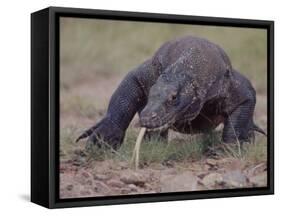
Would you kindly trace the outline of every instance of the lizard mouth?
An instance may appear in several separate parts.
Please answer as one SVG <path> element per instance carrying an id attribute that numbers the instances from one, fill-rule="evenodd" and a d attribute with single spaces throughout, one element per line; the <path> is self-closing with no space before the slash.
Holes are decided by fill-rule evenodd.
<path id="1" fill-rule="evenodd" d="M 175 115 L 169 118 L 169 119 L 165 121 L 167 123 L 161 124 L 159 127 L 157 124 L 157 126 L 152 123 L 152 125 L 143 125 L 143 127 L 144 127 L 149 131 L 159 131 L 167 129 L 174 123 L 175 123 L 176 119 L 176 116 L 178 115 Z M 191 121 L 198 115 L 198 111 L 197 110 L 196 112 L 185 114 L 181 117 L 184 117 L 184 119 L 189 119 L 187 120 Z"/>
<path id="2" fill-rule="evenodd" d="M 154 121 L 150 119 L 146 119 L 146 118 L 141 119 L 141 126 L 146 128 L 149 131 L 156 131 L 168 129 L 175 121 L 175 116 L 171 116 L 171 117 L 163 119 L 154 119 Z"/>
<path id="3" fill-rule="evenodd" d="M 140 120 L 141 126 L 146 128 L 149 131 L 155 131 L 164 130 L 168 128 L 172 125 L 178 120 L 183 119 L 181 118 L 192 120 L 197 116 L 198 112 L 196 109 L 196 111 L 190 110 L 192 112 L 187 113 L 185 112 L 189 109 L 192 104 L 190 104 L 186 107 L 179 107 L 176 112 L 171 112 L 161 117 L 158 115 L 153 116 L 153 112 L 149 112 L 144 114 L 140 116 Z"/>

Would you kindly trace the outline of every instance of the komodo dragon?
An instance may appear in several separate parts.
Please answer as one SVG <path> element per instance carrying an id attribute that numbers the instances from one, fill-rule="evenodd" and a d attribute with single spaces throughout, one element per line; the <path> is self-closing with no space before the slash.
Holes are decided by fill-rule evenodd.
<path id="1" fill-rule="evenodd" d="M 141 126 L 151 130 L 150 134 L 159 131 L 161 138 L 167 138 L 168 128 L 178 132 L 190 134 L 195 133 L 203 133 L 216 128 L 221 123 L 225 124 L 222 135 L 222 141 L 227 143 L 238 142 L 249 142 L 254 135 L 254 130 L 265 134 L 261 129 L 254 124 L 253 117 L 256 101 L 256 96 L 255 91 L 249 80 L 233 68 L 227 54 L 217 45 L 205 39 L 188 36 L 186 37 L 174 40 L 164 43 L 152 57 L 127 74 L 111 97 L 107 112 L 102 120 L 79 136 L 77 141 L 84 138 L 89 137 L 89 141 L 100 146 L 105 143 L 116 149 L 122 144 L 126 130 L 135 114 L 139 113 Z"/>

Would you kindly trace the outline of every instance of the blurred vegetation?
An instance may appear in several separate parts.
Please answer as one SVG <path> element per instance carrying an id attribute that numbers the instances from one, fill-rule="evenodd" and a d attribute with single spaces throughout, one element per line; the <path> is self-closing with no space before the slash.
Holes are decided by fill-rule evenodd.
<path id="1" fill-rule="evenodd" d="M 205 38 L 221 46 L 229 56 L 234 67 L 249 78 L 254 84 L 258 91 L 265 91 L 266 89 L 267 57 L 266 30 L 249 28 L 223 27 L 191 25 L 151 23 L 122 21 L 99 20 L 91 19 L 69 18 L 61 18 L 61 53 L 60 60 L 62 68 L 61 73 L 62 77 L 61 81 L 63 87 L 71 85 L 76 81 L 97 75 L 106 76 L 113 74 L 117 74 L 124 75 L 131 69 L 135 67 L 154 54 L 157 49 L 165 42 L 175 38 L 191 35 Z"/>

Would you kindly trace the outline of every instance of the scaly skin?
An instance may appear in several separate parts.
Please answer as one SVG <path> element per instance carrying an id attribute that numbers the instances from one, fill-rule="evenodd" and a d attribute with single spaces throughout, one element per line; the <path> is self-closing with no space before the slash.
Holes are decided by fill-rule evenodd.
<path id="1" fill-rule="evenodd" d="M 141 125 L 151 130 L 146 136 L 150 137 L 160 129 L 160 137 L 167 138 L 168 129 L 172 129 L 184 133 L 199 133 L 209 131 L 215 128 L 219 123 L 224 123 L 223 137 L 222 138 L 224 142 L 248 141 L 253 135 L 253 131 L 257 129 L 253 122 L 253 115 L 256 101 L 255 96 L 255 91 L 249 81 L 238 72 L 233 69 L 229 59 L 223 50 L 218 46 L 204 39 L 193 37 L 186 37 L 165 43 L 155 54 L 152 58 L 146 61 L 138 67 L 127 74 L 114 93 L 111 98 L 107 112 L 104 118 L 97 124 L 83 133 L 77 140 L 88 137 L 91 142 L 99 146 L 106 143 L 116 149 L 120 146 L 123 141 L 125 133 L 135 113 L 139 112 Z"/>

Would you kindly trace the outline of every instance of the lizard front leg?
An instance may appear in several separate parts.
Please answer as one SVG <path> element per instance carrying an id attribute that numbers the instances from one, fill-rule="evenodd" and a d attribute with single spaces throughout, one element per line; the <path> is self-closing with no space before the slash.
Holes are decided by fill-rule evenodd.
<path id="1" fill-rule="evenodd" d="M 125 77 L 111 97 L 107 112 L 104 118 L 99 122 L 92 127 L 87 130 L 78 137 L 77 141 L 84 138 L 89 137 L 89 142 L 99 146 L 108 145 L 116 149 L 120 146 L 123 141 L 126 131 L 132 119 L 137 111 L 146 103 L 147 97 L 147 93 L 145 89 L 149 89 L 148 85 L 152 85 L 152 81 L 150 76 L 146 76 L 146 74 L 152 73 L 151 68 L 151 62 L 152 61 L 148 60 L 131 72 Z M 147 83 L 146 81 L 146 77 L 148 78 Z"/>

